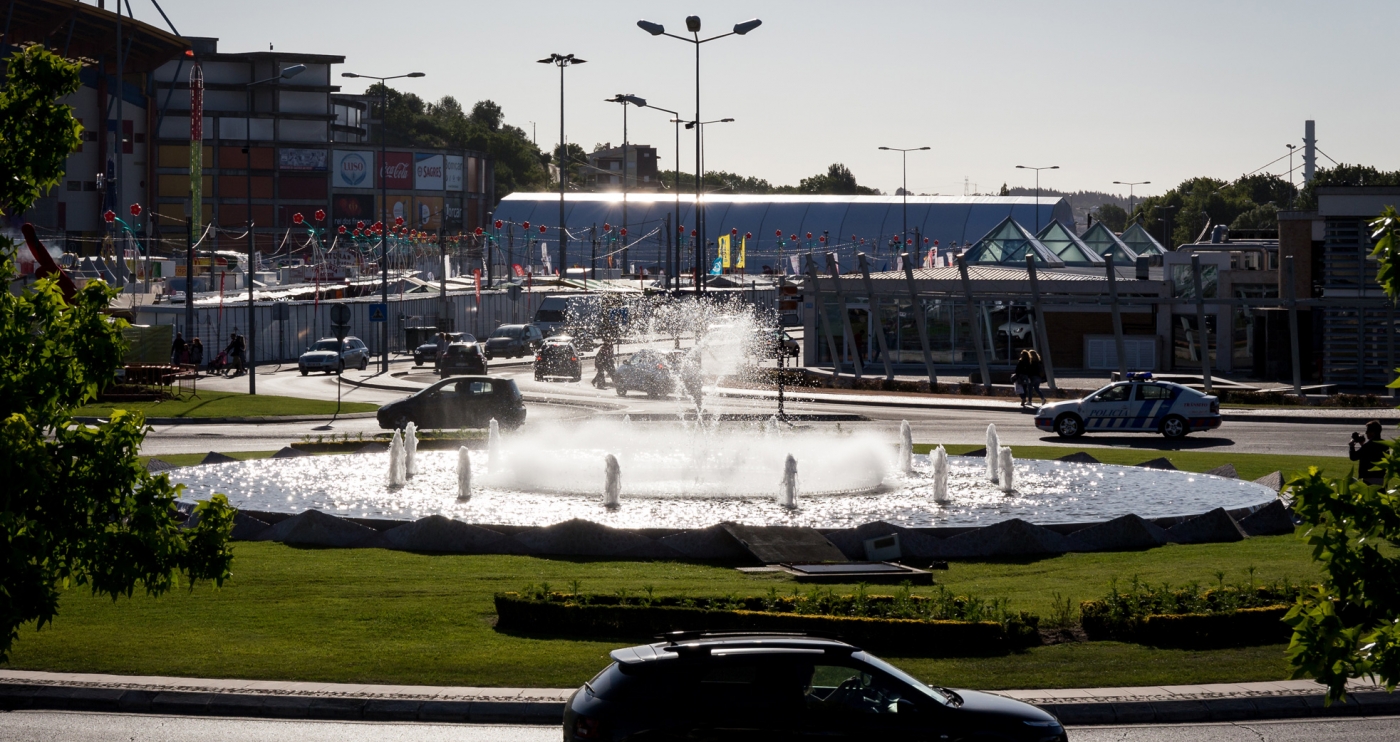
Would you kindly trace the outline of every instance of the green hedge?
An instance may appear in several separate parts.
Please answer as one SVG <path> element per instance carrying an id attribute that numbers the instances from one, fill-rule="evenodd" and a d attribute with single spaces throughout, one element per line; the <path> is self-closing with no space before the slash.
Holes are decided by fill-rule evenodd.
<path id="1" fill-rule="evenodd" d="M 1114 639 L 1164 647 L 1201 649 L 1260 645 L 1288 642 L 1292 631 L 1281 620 L 1289 609 L 1289 605 L 1274 605 L 1208 613 L 1156 614 L 1122 617 L 1116 616 L 1106 601 L 1087 601 L 1081 604 L 1081 626 L 1090 640 Z"/>
<path id="2" fill-rule="evenodd" d="M 538 600 L 512 593 L 501 593 L 495 596 L 499 630 L 564 636 L 649 641 L 659 633 L 683 630 L 798 632 L 835 636 L 862 648 L 904 656 L 955 657 L 999 655 L 1039 641 L 1038 631 L 1023 624 L 1014 624 L 1010 632 L 999 623 L 988 621 L 938 621 L 781 613 L 740 609 L 720 610 L 670 605 L 596 604 L 585 597 L 585 602 Z"/>

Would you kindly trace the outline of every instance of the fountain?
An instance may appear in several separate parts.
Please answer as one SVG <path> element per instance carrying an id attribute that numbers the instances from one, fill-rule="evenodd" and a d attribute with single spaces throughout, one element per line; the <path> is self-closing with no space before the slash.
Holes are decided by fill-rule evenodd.
<path id="1" fill-rule="evenodd" d="M 469 500 L 471 496 L 472 473 L 471 468 L 471 459 L 468 447 L 463 446 L 459 448 L 457 466 L 458 501 L 463 502 Z"/>
<path id="2" fill-rule="evenodd" d="M 913 451 L 912 430 L 907 420 L 902 420 L 900 427 L 899 458 L 899 468 L 901 473 L 907 475 L 913 471 L 913 463 L 912 459 Z"/>
<path id="3" fill-rule="evenodd" d="M 999 482 L 1001 491 L 1005 493 L 1010 494 L 1014 492 L 1014 461 L 1011 447 L 999 448 L 998 464 Z"/>
<path id="4" fill-rule="evenodd" d="M 495 418 L 491 418 L 489 423 L 487 449 L 488 457 L 488 470 L 494 473 L 501 470 L 502 465 L 501 456 L 501 441 L 499 423 Z"/>
<path id="5" fill-rule="evenodd" d="M 605 458 L 605 479 L 603 503 L 607 509 L 616 509 L 620 507 L 621 481 L 620 466 L 614 455 L 608 453 Z"/>
<path id="6" fill-rule="evenodd" d="M 403 441 L 398 430 L 395 430 L 389 448 L 389 465 L 388 474 L 389 486 L 393 488 L 402 487 L 406 484 L 405 465 L 405 455 Z"/>
<path id="7" fill-rule="evenodd" d="M 416 423 L 409 421 L 404 431 L 405 471 L 406 478 L 410 478 L 418 474 L 416 457 L 418 441 Z"/>
<path id="8" fill-rule="evenodd" d="M 998 468 L 1000 460 L 999 451 L 1000 447 L 995 424 L 988 424 L 986 435 L 985 457 L 987 473 L 987 479 L 992 482 L 998 482 Z"/>
<path id="9" fill-rule="evenodd" d="M 948 502 L 948 486 L 949 464 L 947 452 L 943 446 L 939 445 L 931 455 L 933 486 L 933 497 L 935 502 L 942 504 Z"/>
<path id="10" fill-rule="evenodd" d="M 788 509 L 796 509 L 797 489 L 797 464 L 795 458 L 788 453 L 784 463 L 782 480 L 778 500 L 781 506 Z"/>

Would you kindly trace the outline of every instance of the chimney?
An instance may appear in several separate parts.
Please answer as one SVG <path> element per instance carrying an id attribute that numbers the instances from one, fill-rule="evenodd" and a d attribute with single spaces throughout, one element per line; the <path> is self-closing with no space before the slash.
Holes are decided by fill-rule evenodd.
<path id="1" fill-rule="evenodd" d="M 1305 128 L 1303 162 L 1303 181 L 1305 185 L 1314 179 L 1316 163 L 1316 151 L 1315 122 L 1311 120 L 1305 120 Z"/>

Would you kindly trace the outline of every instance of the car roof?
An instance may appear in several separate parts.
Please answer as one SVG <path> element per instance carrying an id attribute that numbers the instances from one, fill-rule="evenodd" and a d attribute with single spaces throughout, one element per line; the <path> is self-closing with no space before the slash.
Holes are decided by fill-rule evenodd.
<path id="1" fill-rule="evenodd" d="M 668 640 L 657 643 L 618 649 L 610 653 L 611 658 L 620 664 L 629 665 L 668 660 L 680 657 L 709 657 L 716 651 L 743 650 L 745 655 L 764 654 L 766 649 L 775 655 L 789 654 L 794 650 L 805 650 L 842 655 L 848 655 L 861 650 L 840 640 L 803 634 L 753 632 L 722 633 L 675 632 L 665 636 Z"/>

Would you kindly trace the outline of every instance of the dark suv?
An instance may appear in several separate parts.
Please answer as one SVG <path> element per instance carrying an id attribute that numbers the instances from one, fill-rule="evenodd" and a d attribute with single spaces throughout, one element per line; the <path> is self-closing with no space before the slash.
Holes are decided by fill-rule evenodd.
<path id="1" fill-rule="evenodd" d="M 533 325 L 500 325 L 485 342 L 485 355 L 488 360 L 497 357 L 521 357 L 536 350 L 543 344 L 543 337 L 539 329 Z"/>
<path id="2" fill-rule="evenodd" d="M 1067 742 L 1066 732 L 1054 716 L 1032 705 L 992 694 L 929 687 L 885 661 L 843 642 L 804 635 L 776 634 L 709 634 L 681 631 L 663 642 L 612 651 L 613 663 L 569 697 L 565 710 L 563 736 L 565 740 L 831 740 L 933 741 L 979 739 L 1037 742 Z"/>
<path id="3" fill-rule="evenodd" d="M 449 345 L 443 358 L 438 362 L 437 369 L 442 379 L 454 375 L 485 375 L 488 371 L 488 365 L 483 353 L 479 344 L 474 342 L 457 342 Z"/>
<path id="4" fill-rule="evenodd" d="M 414 394 L 383 406 L 377 412 L 378 423 L 382 429 L 401 429 L 413 421 L 418 429 L 487 428 L 491 419 L 497 419 L 502 428 L 513 429 L 524 423 L 527 411 L 518 388 L 513 380 L 507 378 L 483 376 L 450 377 Z"/>

